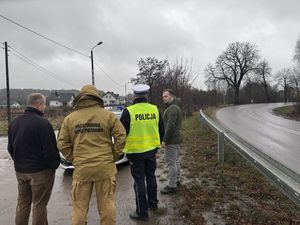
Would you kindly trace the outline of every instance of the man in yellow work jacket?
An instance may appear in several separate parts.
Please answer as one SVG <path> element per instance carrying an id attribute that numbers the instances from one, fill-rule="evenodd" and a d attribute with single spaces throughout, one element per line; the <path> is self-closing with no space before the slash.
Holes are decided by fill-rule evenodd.
<path id="1" fill-rule="evenodd" d="M 138 84 L 132 87 L 134 94 L 134 100 L 133 104 L 125 109 L 124 110 L 120 119 L 127 133 L 126 145 L 123 151 L 126 153 L 131 165 L 131 173 L 134 179 L 134 187 L 136 202 L 136 208 L 135 212 L 129 214 L 130 218 L 136 220 L 147 221 L 149 220 L 148 213 L 148 209 L 153 210 L 157 210 L 158 199 L 157 198 L 157 184 L 155 175 L 156 165 L 156 153 L 160 145 L 164 132 L 163 120 L 156 106 L 147 102 L 147 93 L 150 88 L 148 85 Z"/>
<path id="2" fill-rule="evenodd" d="M 74 166 L 73 178 L 71 194 L 73 203 L 73 207 L 71 217 L 72 225 L 86 225 L 88 209 L 93 187 L 95 187 L 99 214 L 101 219 L 101 225 L 116 225 L 115 190 L 116 180 L 115 176 L 117 172 L 115 163 L 115 159 L 119 157 L 125 144 L 126 135 L 125 130 L 121 123 L 113 113 L 103 108 L 103 100 L 101 99 L 95 86 L 91 85 L 86 85 L 82 87 L 80 94 L 74 100 L 73 105 L 74 111 L 64 119 L 58 137 L 58 147 L 67 160 L 71 162 Z M 114 144 L 112 141 L 112 136 L 114 139 Z"/>

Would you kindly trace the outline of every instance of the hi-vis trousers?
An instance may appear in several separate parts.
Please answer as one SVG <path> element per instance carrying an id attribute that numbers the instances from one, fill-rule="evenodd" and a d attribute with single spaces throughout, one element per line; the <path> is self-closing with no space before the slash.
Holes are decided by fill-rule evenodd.
<path id="1" fill-rule="evenodd" d="M 87 225 L 87 215 L 89 207 L 89 204 L 93 188 L 95 186 L 99 216 L 100 216 L 101 225 L 116 225 L 116 217 L 115 194 L 116 180 L 115 176 L 103 180 L 88 182 L 80 182 L 73 180 L 72 185 L 71 195 L 73 203 L 73 207 L 72 211 L 71 216 L 72 225 Z"/>

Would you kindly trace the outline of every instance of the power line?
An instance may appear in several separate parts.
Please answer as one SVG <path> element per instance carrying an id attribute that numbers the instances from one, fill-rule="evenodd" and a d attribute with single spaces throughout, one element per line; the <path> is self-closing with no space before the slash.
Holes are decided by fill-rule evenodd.
<path id="1" fill-rule="evenodd" d="M 108 77 L 111 81 L 120 87 L 122 87 L 122 85 L 121 85 L 111 78 L 112 77 L 108 75 L 94 60 L 95 65 Z"/>
<path id="2" fill-rule="evenodd" d="M 196 79 L 197 79 L 200 74 L 196 74 L 198 75 L 195 75 L 191 82 L 188 84 L 192 85 Z"/>
<path id="3" fill-rule="evenodd" d="M 38 70 L 52 77 L 52 78 L 57 80 L 73 88 L 74 86 L 71 85 L 70 82 L 60 78 L 59 76 L 53 73 L 42 66 L 41 66 L 32 60 L 25 56 L 21 53 L 15 49 L 9 46 L 12 51 L 11 52 L 13 55 L 29 64 Z"/>
<path id="4" fill-rule="evenodd" d="M 46 70 L 43 70 L 45 69 L 38 67 L 40 66 L 37 66 L 33 63 L 27 60 L 16 54 L 12 52 L 13 55 L 20 59 L 29 64 L 38 70 L 52 77 L 52 78 L 57 80 L 73 88 L 73 86 L 68 83 L 64 80 L 61 79 L 57 77 L 52 75 L 51 73 Z"/>
<path id="5" fill-rule="evenodd" d="M 60 43 L 45 36 L 35 31 L 20 24 L 0 14 L 0 17 L 22 28 L 40 37 L 58 45 L 66 49 L 74 52 L 86 57 L 90 58 L 90 56 L 79 51 L 75 49 L 69 47 Z M 115 81 L 95 62 L 94 62 L 99 69 L 113 82 L 117 85 L 121 87 L 123 85 L 121 85 Z M 26 58 L 25 56 L 24 58 Z"/>
<path id="6" fill-rule="evenodd" d="M 58 45 L 64 48 L 74 52 L 81 55 L 89 58 L 90 56 L 79 51 L 75 49 L 69 47 L 56 41 L 49 38 L 35 31 L 20 24 L 0 14 L 0 17 L 20 27 L 32 33 L 33 33 L 38 36 L 49 41 Z"/>
<path id="7" fill-rule="evenodd" d="M 16 54 L 12 52 L 13 55 L 20 59 L 29 64 L 38 70 L 46 74 L 59 81 L 63 83 L 69 85 L 67 86 L 74 87 L 72 86 L 65 81 L 60 79 L 55 76 L 54 76 L 50 73 L 49 72 L 44 70 L 44 69 L 37 66 L 33 63 L 32 63 L 29 61 Z"/>

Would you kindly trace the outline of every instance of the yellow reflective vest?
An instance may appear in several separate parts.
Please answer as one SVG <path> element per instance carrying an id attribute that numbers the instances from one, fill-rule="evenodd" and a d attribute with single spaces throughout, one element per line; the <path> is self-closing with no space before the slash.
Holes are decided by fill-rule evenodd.
<path id="1" fill-rule="evenodd" d="M 138 103 L 131 106 L 127 107 L 127 109 L 130 115 L 130 130 L 126 140 L 126 144 L 123 152 L 128 153 L 141 153 L 149 151 L 160 147 L 159 125 L 159 112 L 156 106 L 148 103 Z"/>

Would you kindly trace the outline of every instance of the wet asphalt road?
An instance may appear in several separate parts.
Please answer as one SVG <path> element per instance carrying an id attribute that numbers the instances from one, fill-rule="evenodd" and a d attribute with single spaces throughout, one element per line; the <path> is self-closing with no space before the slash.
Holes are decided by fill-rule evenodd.
<path id="1" fill-rule="evenodd" d="M 116 195 L 117 219 L 117 224 L 123 225 L 140 224 L 173 224 L 182 224 L 182 222 L 173 220 L 172 215 L 172 209 L 168 206 L 178 197 L 162 196 L 158 193 L 159 202 L 159 208 L 164 209 L 167 211 L 164 215 L 161 215 L 150 212 L 150 222 L 137 222 L 129 219 L 129 213 L 135 210 L 135 200 L 133 188 L 133 180 L 130 173 L 130 166 L 126 164 L 118 167 Z M 7 138 L 0 137 L 0 225 L 13 225 L 14 221 L 17 193 L 17 184 L 14 171 L 13 164 L 6 149 L 7 143 Z M 70 223 L 71 202 L 70 193 L 72 178 L 71 174 L 66 172 L 62 168 L 58 168 L 56 172 L 56 178 L 50 201 L 48 205 L 48 219 L 49 225 L 69 225 Z M 88 225 L 99 225 L 99 220 L 97 206 L 95 199 L 95 193 L 92 194 L 88 216 Z M 156 175 L 161 178 L 158 181 L 158 189 L 162 188 L 166 183 L 166 179 L 161 177 L 166 176 L 166 168 L 162 169 L 158 169 Z M 162 163 L 163 155 L 157 159 L 158 163 Z"/>
<path id="2" fill-rule="evenodd" d="M 223 108 L 217 111 L 216 114 L 217 119 L 228 129 L 258 149 L 297 173 L 300 174 L 300 122 L 295 121 L 282 118 L 283 117 L 276 116 L 272 113 L 272 109 L 286 105 L 283 103 L 274 103 L 270 104 L 256 104 L 236 106 Z"/>
<path id="3" fill-rule="evenodd" d="M 14 216 L 16 204 L 17 192 L 17 184 L 13 167 L 13 162 L 9 158 L 7 153 L 1 149 L 0 152 L 0 185 L 1 189 L 0 196 L 0 225 L 14 225 Z M 50 201 L 48 207 L 48 220 L 49 224 L 58 225 L 65 225 L 70 224 L 71 200 L 70 195 L 70 191 L 72 179 L 72 175 L 61 168 L 57 168 L 55 183 Z M 132 190 L 132 179 L 130 175 L 130 169 L 129 165 L 124 165 L 119 167 L 117 181 L 117 194 L 116 196 L 118 204 L 117 215 L 117 224 L 136 224 L 128 219 L 128 210 L 134 206 L 134 194 Z M 91 199 L 88 222 L 91 224 L 99 224 L 97 205 L 95 199 L 95 192 Z"/>

